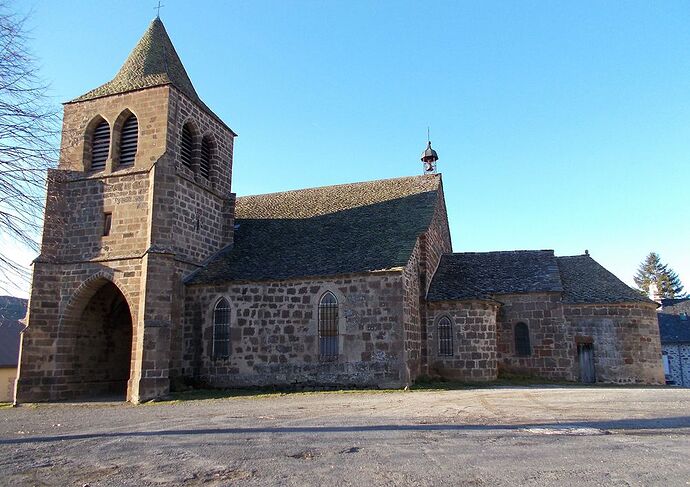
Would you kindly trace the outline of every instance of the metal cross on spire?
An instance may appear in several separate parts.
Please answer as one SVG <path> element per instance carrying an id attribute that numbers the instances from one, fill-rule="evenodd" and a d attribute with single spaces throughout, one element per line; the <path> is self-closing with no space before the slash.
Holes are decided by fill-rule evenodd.
<path id="1" fill-rule="evenodd" d="M 157 10 L 157 18 L 160 18 L 160 9 L 166 5 L 162 5 L 160 0 L 159 0 L 157 6 L 153 8 L 155 9 L 153 10 Z"/>

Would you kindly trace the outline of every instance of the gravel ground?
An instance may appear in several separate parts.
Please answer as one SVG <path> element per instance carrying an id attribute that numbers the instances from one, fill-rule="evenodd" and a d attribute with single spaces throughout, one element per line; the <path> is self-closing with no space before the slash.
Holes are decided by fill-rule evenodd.
<path id="1" fill-rule="evenodd" d="M 95 403 L 32 405 L 0 409 L 0 485 L 113 486 L 332 485 L 579 485 L 690 485 L 690 389 L 528 387 L 446 391 L 319 393 L 240 397 L 134 406 L 121 403 Z"/>

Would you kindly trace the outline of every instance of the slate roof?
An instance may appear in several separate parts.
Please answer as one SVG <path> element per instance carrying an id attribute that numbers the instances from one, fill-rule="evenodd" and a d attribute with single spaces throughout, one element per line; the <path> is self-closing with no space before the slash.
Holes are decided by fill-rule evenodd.
<path id="1" fill-rule="evenodd" d="M 677 298 L 675 299 L 662 299 L 662 306 L 657 315 L 659 324 L 661 341 L 663 343 L 690 343 L 690 298 Z M 686 313 L 686 319 L 682 319 L 681 313 Z"/>
<path id="2" fill-rule="evenodd" d="M 572 303 L 590 303 L 653 302 L 642 294 L 628 286 L 607 270 L 588 255 L 578 255 L 576 256 L 565 256 L 557 258 L 559 268 L 564 290 L 564 301 Z"/>
<path id="3" fill-rule="evenodd" d="M 443 256 L 430 286 L 427 296 L 428 301 L 437 301 L 475 299 L 491 299 L 502 294 L 546 292 L 561 292 L 563 301 L 570 303 L 609 303 L 632 302 L 653 302 L 629 287 L 595 261 L 588 255 L 556 257 L 552 250 L 515 251 L 454 253 Z"/>
<path id="4" fill-rule="evenodd" d="M 114 78 L 105 84 L 67 103 L 79 102 L 112 95 L 158 86 L 171 85 L 179 90 L 217 120 L 224 125 L 223 121 L 206 105 L 200 99 L 175 49 L 161 20 L 157 17 L 151 23 Z"/>
<path id="5" fill-rule="evenodd" d="M 661 301 L 662 308 L 664 312 L 677 315 L 684 311 L 690 315 L 690 297 L 686 297 L 684 298 L 662 298 Z"/>
<path id="6" fill-rule="evenodd" d="M 20 332 L 24 329 L 24 325 L 19 321 L 25 317 L 27 304 L 26 300 L 19 298 L 4 296 L 0 296 L 0 367 L 16 367 L 18 363 L 20 338 Z"/>
<path id="7" fill-rule="evenodd" d="M 441 182 L 440 175 L 417 176 L 307 189 L 238 198 L 236 204 L 236 226 L 234 244 L 213 257 L 208 264 L 188 278 L 187 283 L 191 284 L 242 281 L 277 280 L 300 277 L 336 275 L 395 269 L 407 265 L 418 236 L 428 228 L 433 215 Z"/>
<path id="8" fill-rule="evenodd" d="M 456 253 L 443 255 L 429 289 L 427 297 L 429 301 L 461 300 L 466 299 L 488 299 L 497 294 L 540 292 L 559 292 L 563 290 L 559 276 L 557 263 L 552 250 L 519 251 L 476 252 Z"/>

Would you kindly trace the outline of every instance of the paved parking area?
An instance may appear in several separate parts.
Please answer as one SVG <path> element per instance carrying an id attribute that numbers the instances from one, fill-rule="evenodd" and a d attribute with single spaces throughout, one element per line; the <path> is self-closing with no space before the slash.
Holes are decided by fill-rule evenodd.
<path id="1" fill-rule="evenodd" d="M 119 403 L 30 405 L 0 410 L 0 484 L 5 485 L 113 486 L 224 485 L 591 485 L 690 485 L 690 390 L 629 388 L 532 387 L 444 391 L 317 393 L 243 397 L 135 406 Z"/>

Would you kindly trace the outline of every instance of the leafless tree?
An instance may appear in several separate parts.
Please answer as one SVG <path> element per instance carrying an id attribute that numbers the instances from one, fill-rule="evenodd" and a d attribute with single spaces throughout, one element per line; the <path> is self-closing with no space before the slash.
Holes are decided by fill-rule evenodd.
<path id="1" fill-rule="evenodd" d="M 47 169 L 55 164 L 59 119 L 57 110 L 46 94 L 46 86 L 38 75 L 37 63 L 29 49 L 25 17 L 13 12 L 9 2 L 0 0 L 0 243 L 0 291 L 6 292 L 27 282 L 30 278 L 30 272 L 25 264 L 17 261 L 15 249 L 23 247 L 38 251 L 44 201 Z"/>

